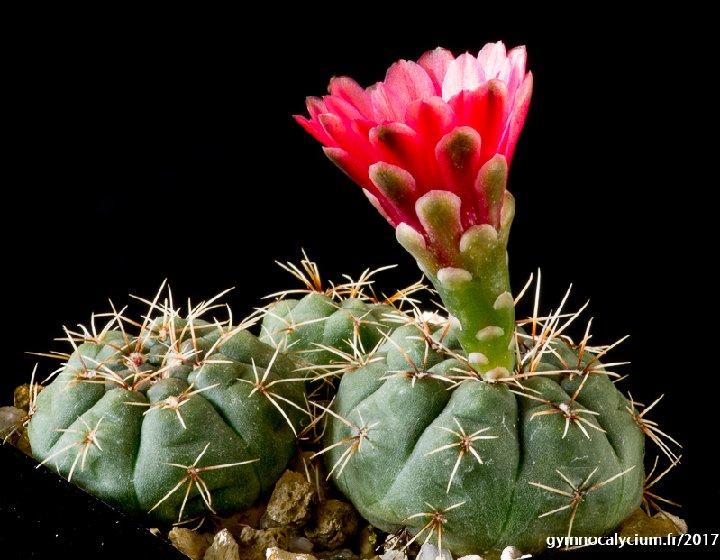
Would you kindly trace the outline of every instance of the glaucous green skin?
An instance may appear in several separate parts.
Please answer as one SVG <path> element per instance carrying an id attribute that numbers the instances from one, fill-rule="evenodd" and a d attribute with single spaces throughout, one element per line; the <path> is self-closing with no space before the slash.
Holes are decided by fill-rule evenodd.
<path id="1" fill-rule="evenodd" d="M 382 530 L 393 531 L 405 526 L 414 534 L 432 519 L 428 516 L 415 514 L 457 506 L 445 513 L 442 528 L 443 545 L 455 554 L 498 554 L 505 546 L 514 545 L 524 552 L 538 552 L 546 547 L 546 537 L 567 535 L 572 507 L 542 517 L 544 513 L 572 504 L 572 498 L 538 487 L 532 482 L 575 494 L 558 471 L 579 488 L 586 490 L 629 469 L 633 469 L 608 483 L 581 495 L 571 535 L 602 535 L 616 527 L 640 505 L 642 495 L 644 436 L 627 409 L 629 404 L 604 373 L 590 373 L 574 405 L 600 414 L 580 414 L 604 432 L 585 425 L 589 438 L 572 421 L 564 438 L 565 418 L 561 413 L 533 415 L 553 407 L 510 391 L 520 387 L 469 379 L 457 385 L 428 374 L 459 375 L 452 368 L 466 369 L 457 360 L 432 350 L 428 353 L 415 325 L 399 327 L 380 351 L 384 359 L 343 375 L 333 407 L 335 413 L 353 423 L 352 427 L 331 416 L 325 440 L 327 447 L 351 437 L 350 443 L 334 447 L 325 454 L 328 469 L 335 468 L 335 482 L 365 518 Z M 524 392 L 557 404 L 569 402 L 583 376 L 534 376 L 523 381 Z M 471 442 L 483 464 L 466 449 L 448 490 L 448 482 L 461 450 L 458 423 L 467 435 L 497 436 L 493 439 L 478 439 Z M 572 364 L 573 350 L 562 341 L 555 342 L 556 351 Z M 554 356 L 539 366 L 538 371 L 564 369 Z M 359 443 L 338 477 L 344 454 L 352 443 Z M 421 366 L 421 376 L 414 375 L 408 359 Z M 588 483 L 581 485 L 594 472 Z"/>
<path id="2" fill-rule="evenodd" d="M 312 365 L 322 365 L 341 361 L 341 357 L 327 350 L 320 349 L 319 345 L 329 347 L 353 355 L 351 344 L 356 328 L 359 346 L 369 353 L 383 338 L 383 332 L 390 332 L 396 328 L 398 323 L 391 320 L 393 316 L 398 317 L 398 311 L 388 304 L 373 303 L 357 298 L 350 298 L 335 300 L 320 292 L 313 292 L 300 299 L 285 299 L 275 302 L 263 319 L 260 340 L 274 346 L 279 345 L 297 362 Z"/>
<path id="3" fill-rule="evenodd" d="M 78 457 L 71 479 L 74 483 L 130 514 L 145 514 L 159 503 L 150 515 L 155 522 L 177 522 L 188 482 L 162 501 L 189 472 L 170 463 L 191 466 L 206 448 L 197 468 L 258 460 L 253 463 L 204 471 L 199 475 L 211 494 L 213 509 L 220 514 L 246 509 L 276 482 L 295 450 L 295 435 L 284 417 L 261 391 L 252 392 L 256 379 L 253 363 L 261 379 L 273 359 L 274 350 L 243 329 L 227 338 L 207 357 L 203 356 L 221 336 L 218 328 L 196 321 L 194 343 L 188 333 L 181 351 L 198 348 L 197 359 L 205 358 L 199 366 L 179 364 L 167 369 L 168 338 L 146 335 L 141 353 L 145 362 L 137 368 L 149 373 L 166 366 L 166 377 L 130 391 L 116 383 L 100 381 L 99 373 L 117 372 L 123 379 L 133 372 L 128 359 L 135 346 L 135 340 L 129 346 L 120 331 L 104 333 L 102 341 L 81 343 L 52 383 L 37 396 L 37 409 L 29 425 L 29 436 L 34 456 L 67 477 Z M 300 383 L 277 383 L 271 391 L 302 406 L 303 389 Z M 283 355 L 277 355 L 265 382 L 291 377 L 293 366 Z M 184 509 L 183 519 L 209 511 L 194 484 Z M 176 409 L 164 405 L 167 400 L 189 389 L 196 392 Z M 281 402 L 295 427 L 303 420 L 297 410 Z M 87 443 L 87 434 L 96 427 L 95 443 Z M 175 329 L 183 329 L 185 322 L 176 318 Z"/>

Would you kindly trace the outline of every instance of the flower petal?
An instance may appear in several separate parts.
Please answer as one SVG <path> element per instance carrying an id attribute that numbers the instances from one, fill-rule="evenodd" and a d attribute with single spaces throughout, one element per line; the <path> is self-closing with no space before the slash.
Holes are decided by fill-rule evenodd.
<path id="1" fill-rule="evenodd" d="M 468 53 L 464 53 L 450 63 L 442 84 L 442 98 L 447 101 L 462 91 L 475 89 L 484 82 L 484 76 L 483 69 L 477 59 Z"/>
<path id="2" fill-rule="evenodd" d="M 424 140 L 410 127 L 401 123 L 392 123 L 378 126 L 370 130 L 369 138 L 378 155 L 378 159 L 398 166 L 408 171 L 415 179 L 418 191 L 423 193 L 437 187 L 435 180 L 438 175 L 436 165 L 432 156 L 432 148 L 425 145 Z"/>
<path id="3" fill-rule="evenodd" d="M 482 158 L 485 162 L 495 154 L 505 131 L 506 105 L 506 86 L 502 81 L 493 79 L 472 91 L 463 91 L 449 102 L 455 112 L 458 125 L 471 127 L 478 131 L 482 139 Z"/>
<path id="4" fill-rule="evenodd" d="M 325 147 L 323 150 L 327 157 L 351 179 L 365 189 L 369 190 L 374 193 L 377 193 L 377 189 L 369 179 L 368 172 L 368 166 L 346 151 L 340 148 L 334 147 Z"/>
<path id="5" fill-rule="evenodd" d="M 335 145 L 334 140 L 327 135 L 320 123 L 316 120 L 311 120 L 301 115 L 294 115 L 293 118 L 309 133 L 324 145 Z"/>
<path id="6" fill-rule="evenodd" d="M 373 110 L 370 95 L 352 79 L 348 77 L 343 76 L 332 78 L 329 85 L 329 91 L 331 95 L 340 98 L 349 103 L 358 110 L 359 113 L 366 119 L 373 119 Z"/>
<path id="7" fill-rule="evenodd" d="M 435 96 L 422 100 L 416 100 L 408 106 L 406 117 L 406 123 L 417 133 L 417 137 L 421 140 L 419 148 L 424 165 L 424 169 L 420 187 L 421 192 L 425 192 L 442 184 L 442 179 L 438 167 L 432 164 L 435 159 L 435 148 L 440 139 L 455 127 L 455 116 L 451 107 L 439 97 Z"/>
<path id="8" fill-rule="evenodd" d="M 404 121 L 407 105 L 415 100 L 434 95 L 435 89 L 432 81 L 425 70 L 415 62 L 402 60 L 395 63 L 388 69 L 385 81 L 378 84 L 376 88 L 370 92 L 370 96 L 376 109 L 376 117 L 379 113 L 385 116 L 385 120 Z"/>
<path id="9" fill-rule="evenodd" d="M 370 144 L 366 136 L 358 133 L 361 129 L 358 125 L 358 121 L 350 121 L 342 119 L 340 116 L 328 113 L 319 116 L 319 121 L 324 131 L 332 140 L 326 144 L 333 146 L 337 146 L 352 154 L 361 164 L 367 167 L 377 159 L 374 149 Z"/>
<path id="10" fill-rule="evenodd" d="M 306 99 L 306 106 L 309 113 L 311 119 L 317 119 L 320 114 L 327 113 L 328 111 L 323 100 L 321 98 L 314 96 L 308 96 Z"/>
<path id="11" fill-rule="evenodd" d="M 533 76 L 531 72 L 528 72 L 516 93 L 512 112 L 508 120 L 506 129 L 498 147 L 498 152 L 504 154 L 508 164 L 511 162 L 514 151 L 528 111 L 532 93 L 533 85 Z"/>
<path id="12" fill-rule="evenodd" d="M 508 64 L 508 70 L 507 75 L 499 77 L 507 84 L 508 96 L 510 100 L 514 99 L 517 90 L 520 86 L 525 78 L 526 54 L 526 50 L 524 46 L 520 46 L 512 49 L 508 54 L 507 58 Z"/>
<path id="13" fill-rule="evenodd" d="M 455 120 L 454 110 L 440 97 L 434 96 L 424 99 L 415 101 L 408 106 L 405 122 L 409 126 L 415 130 L 425 143 L 434 147 L 438 140 L 448 132 L 454 126 Z"/>
<path id="14" fill-rule="evenodd" d="M 400 99 L 404 106 L 415 100 L 429 97 L 435 94 L 434 86 L 430 77 L 422 67 L 413 61 L 409 61 L 401 60 L 390 67 L 386 75 L 385 84 L 396 98 Z"/>
<path id="15" fill-rule="evenodd" d="M 439 47 L 423 54 L 418 61 L 419 65 L 424 68 L 431 79 L 435 87 L 435 91 L 434 95 L 442 96 L 442 84 L 448 68 L 455 59 L 451 52 L 443 48 Z"/>
<path id="16" fill-rule="evenodd" d="M 479 51 L 477 59 L 479 64 L 483 72 L 484 79 L 488 80 L 499 77 L 502 72 L 508 68 L 505 44 L 501 41 L 494 43 L 488 43 Z"/>
<path id="17" fill-rule="evenodd" d="M 392 95 L 383 83 L 381 81 L 368 89 L 373 107 L 374 120 L 379 123 L 385 123 L 402 121 L 404 116 L 399 114 L 399 110 L 393 100 Z"/>
<path id="18" fill-rule="evenodd" d="M 324 102 L 328 110 L 327 111 L 335 114 L 348 121 L 352 121 L 358 119 L 364 119 L 364 117 L 360 111 L 353 104 L 338 96 L 329 95 L 324 97 Z"/>

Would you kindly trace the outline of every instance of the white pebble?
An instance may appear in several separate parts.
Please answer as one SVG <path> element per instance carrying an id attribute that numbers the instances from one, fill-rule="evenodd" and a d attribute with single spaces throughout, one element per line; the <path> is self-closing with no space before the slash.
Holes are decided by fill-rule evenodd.
<path id="1" fill-rule="evenodd" d="M 416 558 L 416 560 L 453 560 L 450 551 L 446 549 L 441 550 L 436 546 L 430 543 L 425 543 L 421 548 L 419 553 Z"/>
<path id="2" fill-rule="evenodd" d="M 533 555 L 527 554 L 523 554 L 520 550 L 513 546 L 508 546 L 503 549 L 501 556 L 501 560 L 519 560 L 529 558 Z"/>

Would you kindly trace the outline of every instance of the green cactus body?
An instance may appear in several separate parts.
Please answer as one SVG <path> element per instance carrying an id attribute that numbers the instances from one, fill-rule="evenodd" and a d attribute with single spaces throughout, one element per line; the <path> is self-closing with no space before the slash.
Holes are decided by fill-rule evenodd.
<path id="1" fill-rule="evenodd" d="M 471 366 L 457 336 L 458 330 L 447 325 L 433 326 L 416 314 L 414 318 L 394 309 L 381 327 L 377 321 L 367 325 L 366 338 L 383 341 L 365 356 L 344 363 L 343 376 L 328 419 L 324 453 L 327 467 L 339 488 L 371 524 L 389 532 L 406 527 L 422 542 L 431 530 L 435 541 L 442 523 L 442 545 L 457 554 L 496 554 L 510 544 L 527 553 L 545 549 L 547 536 L 601 535 L 618 526 L 642 501 L 644 435 L 631 412 L 630 403 L 619 393 L 591 352 L 579 351 L 561 338 L 555 336 L 520 383 L 488 382 Z M 329 341 L 324 319 L 346 306 L 313 293 L 300 300 L 278 302 L 263 322 L 263 332 L 279 332 L 293 309 L 303 310 L 293 320 L 309 326 L 288 331 L 294 345 L 304 350 Z M 334 341 L 351 341 L 354 324 L 350 321 L 331 332 Z M 524 333 L 518 329 L 519 346 L 527 355 L 533 352 Z M 374 304 L 355 299 L 352 308 L 370 310 Z M 322 361 L 312 354 L 320 372 L 324 371 Z"/>
<path id="2" fill-rule="evenodd" d="M 358 352 L 365 353 L 370 351 L 382 341 L 384 332 L 389 332 L 398 326 L 392 319 L 397 315 L 397 309 L 388 304 L 369 301 L 361 297 L 332 297 L 324 292 L 314 291 L 299 299 L 282 299 L 274 303 L 263 318 L 260 340 L 274 346 L 280 346 L 295 363 L 313 366 L 342 362 L 344 356 L 352 356 Z"/>
<path id="3" fill-rule="evenodd" d="M 299 408 L 304 403 L 302 383 L 273 383 L 290 377 L 293 367 L 289 360 L 242 328 L 210 325 L 196 318 L 188 322 L 176 316 L 149 323 L 135 339 L 117 325 L 97 335 L 85 336 L 54 379 L 37 397 L 36 408 L 29 425 L 29 436 L 34 456 L 87 490 L 130 514 L 149 514 L 157 522 L 174 522 L 212 511 L 220 513 L 240 510 L 249 506 L 276 482 L 295 450 L 295 432 L 305 419 Z"/>
<path id="4" fill-rule="evenodd" d="M 546 547 L 545 537 L 568 535 L 572 518 L 572 535 L 600 536 L 619 525 L 640 504 L 642 496 L 644 436 L 627 408 L 629 404 L 599 367 L 584 375 L 534 375 L 522 381 L 522 388 L 504 383 L 489 383 L 474 375 L 457 347 L 447 353 L 420 337 L 415 325 L 400 327 L 378 353 L 383 359 L 344 375 L 340 385 L 326 437 L 326 462 L 338 486 L 367 520 L 383 530 L 394 531 L 406 526 L 422 540 L 442 526 L 442 545 L 457 554 L 493 554 L 512 544 L 524 552 L 538 552 Z M 569 354 L 573 349 L 557 340 L 555 352 Z M 551 358 L 536 371 L 560 369 Z M 573 403 L 572 398 L 580 383 L 584 384 Z"/>

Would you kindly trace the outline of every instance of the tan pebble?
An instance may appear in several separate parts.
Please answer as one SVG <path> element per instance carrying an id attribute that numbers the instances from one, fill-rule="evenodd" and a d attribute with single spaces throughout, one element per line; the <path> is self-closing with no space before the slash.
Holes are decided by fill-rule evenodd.
<path id="1" fill-rule="evenodd" d="M 15 388 L 14 393 L 14 406 L 17 408 L 22 410 L 27 413 L 29 409 L 31 396 L 30 384 L 24 384 Z"/>
<path id="2" fill-rule="evenodd" d="M 688 526 L 685 520 L 679 517 L 669 513 L 665 511 L 660 511 L 654 515 L 652 519 L 663 519 L 671 522 L 675 529 L 676 534 L 688 534 Z"/>
<path id="3" fill-rule="evenodd" d="M 244 527 L 238 537 L 238 541 L 243 560 L 265 560 L 267 549 L 275 547 L 286 550 L 289 546 L 290 540 L 290 531 L 286 528 L 273 528 L 260 530 L 256 530 L 249 527 Z"/>
<path id="4" fill-rule="evenodd" d="M 5 406 L 7 407 L 0 407 L 0 439 L 4 437 L 14 429 L 18 428 L 26 414 L 23 410 L 15 407 Z"/>
<path id="5" fill-rule="evenodd" d="M 267 553 L 266 560 L 318 560 L 315 556 L 305 553 L 295 553 L 286 551 L 276 547 L 272 547 L 267 549 Z"/>
<path id="6" fill-rule="evenodd" d="M 308 521 L 312 513 L 311 507 L 315 494 L 314 486 L 307 481 L 304 475 L 291 471 L 285 471 L 276 484 L 265 512 L 267 517 L 281 526 L 288 525 L 299 527 Z"/>
<path id="7" fill-rule="evenodd" d="M 212 545 L 207 550 L 204 557 L 204 560 L 240 560 L 239 546 L 231 534 L 227 529 L 223 529 L 215 535 Z"/>
<path id="8" fill-rule="evenodd" d="M 189 557 L 193 560 L 203 560 L 205 552 L 208 548 L 210 544 L 209 538 L 190 529 L 174 527 L 169 533 L 169 538 L 173 546 Z"/>
<path id="9" fill-rule="evenodd" d="M 290 540 L 288 548 L 289 552 L 302 553 L 309 553 L 313 551 L 314 545 L 310 540 L 303 536 L 293 536 Z"/>
<path id="10" fill-rule="evenodd" d="M 347 540 L 357 532 L 358 526 L 358 516 L 353 507 L 348 503 L 338 500 L 331 499 L 324 502 L 318 506 L 311 522 L 305 529 L 305 535 L 315 544 L 326 549 L 333 549 L 341 547 Z"/>
<path id="11" fill-rule="evenodd" d="M 666 515 L 658 514 L 651 518 L 640 508 L 639 508 L 624 521 L 619 532 L 620 536 L 625 537 L 634 537 L 636 534 L 641 537 L 656 536 L 666 536 L 669 534 L 679 535 L 683 529 L 686 531 L 687 527 L 684 521 L 664 512 L 662 513 Z M 675 519 L 680 522 L 678 525 Z"/>

